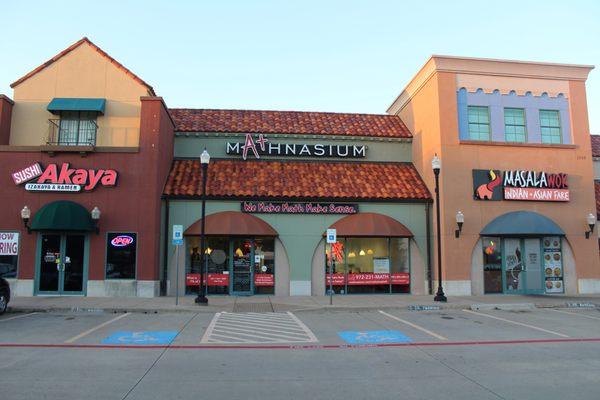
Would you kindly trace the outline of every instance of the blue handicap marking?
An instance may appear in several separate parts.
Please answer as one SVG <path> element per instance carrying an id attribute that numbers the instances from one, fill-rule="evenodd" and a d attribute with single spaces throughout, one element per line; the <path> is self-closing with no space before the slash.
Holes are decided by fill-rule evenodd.
<path id="1" fill-rule="evenodd" d="M 338 335 L 345 341 L 350 344 L 366 344 L 389 343 L 401 343 L 412 342 L 411 338 L 396 330 L 385 330 L 381 331 L 350 331 L 338 332 Z"/>
<path id="2" fill-rule="evenodd" d="M 171 343 L 177 335 L 177 331 L 118 331 L 101 341 L 102 344 L 143 345 L 165 345 Z"/>

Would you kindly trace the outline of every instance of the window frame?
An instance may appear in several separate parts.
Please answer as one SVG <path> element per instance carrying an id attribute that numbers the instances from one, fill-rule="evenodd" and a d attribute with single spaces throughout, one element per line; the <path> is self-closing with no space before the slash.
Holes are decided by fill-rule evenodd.
<path id="1" fill-rule="evenodd" d="M 518 107 L 504 107 L 503 110 L 504 132 L 504 138 L 505 142 L 510 143 L 528 143 L 527 119 L 526 118 L 526 109 Z M 508 124 L 506 120 L 507 114 L 507 110 L 513 111 L 518 110 L 522 113 L 523 125 L 519 125 L 515 123 Z M 522 134 L 518 133 L 513 133 L 515 132 L 509 134 L 507 131 L 507 127 L 511 127 L 514 128 L 518 127 L 522 127 L 524 131 L 522 135 L 523 135 L 523 140 L 516 140 L 516 136 Z M 512 135 L 515 136 L 515 140 L 508 140 L 508 135 Z M 513 118 L 514 121 L 514 115 Z"/>
<path id="2" fill-rule="evenodd" d="M 89 111 L 77 111 L 73 110 L 71 111 L 61 111 L 59 115 L 58 124 L 58 133 L 57 142 L 61 145 L 69 146 L 96 145 L 98 126 L 97 121 L 99 112 Z M 81 142 L 80 140 L 82 136 L 82 120 L 92 124 L 93 128 L 93 137 L 86 142 Z M 71 135 L 67 135 L 67 141 L 63 141 L 63 130 L 71 133 L 67 128 L 63 128 L 63 123 L 68 121 L 76 127 L 73 141 L 69 141 Z M 63 115 L 67 113 L 75 115 L 77 117 L 68 118 Z M 91 130 L 86 129 L 85 132 L 89 138 L 90 134 Z M 89 116 L 89 118 L 82 118 L 82 113 Z"/>
<path id="3" fill-rule="evenodd" d="M 473 141 L 488 142 L 492 141 L 491 117 L 490 112 L 490 107 L 483 105 L 467 105 L 467 128 L 469 139 Z M 487 123 L 479 123 L 481 122 L 471 123 L 470 120 L 470 111 L 473 109 L 485 109 L 487 116 Z M 471 125 L 475 125 L 480 126 L 487 125 L 488 129 L 487 139 L 481 139 L 481 133 L 477 131 L 478 138 L 473 138 L 471 130 Z"/>
<path id="4" fill-rule="evenodd" d="M 16 230 L 2 230 L 0 233 L 14 233 L 18 234 L 18 238 L 17 253 L 16 268 L 15 272 L 16 274 L 14 278 L 13 277 L 9 278 L 5 277 L 2 275 L 0 275 L 0 278 L 9 279 L 19 279 L 20 261 L 21 261 L 20 252 L 22 245 L 22 237 L 23 237 L 21 232 Z"/>
<path id="5" fill-rule="evenodd" d="M 139 239 L 139 233 L 136 231 L 126 231 L 123 230 L 119 231 L 107 231 L 105 235 L 105 250 L 104 273 L 104 281 L 132 281 L 137 280 L 138 264 L 138 249 L 137 243 Z M 108 243 L 109 245 L 108 236 L 111 234 L 123 235 L 130 234 L 136 234 L 135 241 L 136 251 L 135 255 L 134 274 L 134 278 L 108 278 L 107 275 L 108 253 Z"/>
<path id="6" fill-rule="evenodd" d="M 563 144 L 563 135 L 562 122 L 560 114 L 560 110 L 554 109 L 540 109 L 538 114 L 539 118 L 540 134 L 540 140 L 542 144 L 547 144 L 552 145 L 559 144 Z M 549 112 L 556 113 L 558 122 L 558 126 L 542 126 L 542 112 Z M 544 140 L 544 136 L 543 129 L 545 128 L 554 129 L 558 128 L 558 134 L 559 142 L 555 143 L 551 141 L 546 143 Z"/>

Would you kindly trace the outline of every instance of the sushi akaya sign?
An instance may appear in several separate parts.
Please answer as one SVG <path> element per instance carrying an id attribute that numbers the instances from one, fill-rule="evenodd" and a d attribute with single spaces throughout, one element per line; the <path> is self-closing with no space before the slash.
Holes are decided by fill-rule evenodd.
<path id="1" fill-rule="evenodd" d="M 50 164 L 44 168 L 38 162 L 17 171 L 12 174 L 12 179 L 16 185 L 24 184 L 26 191 L 43 192 L 85 192 L 94 190 L 98 186 L 112 187 L 116 186 L 118 175 L 116 171 L 111 169 L 92 169 L 72 168 L 69 163 L 64 163 L 60 166 L 56 164 Z"/>
<path id="2" fill-rule="evenodd" d="M 567 174 L 561 173 L 552 173 L 521 170 L 510 170 L 506 171 L 492 170 L 473 170 L 473 180 L 474 198 L 477 200 L 509 200 L 532 201 L 567 202 L 570 200 L 570 194 L 568 186 Z"/>

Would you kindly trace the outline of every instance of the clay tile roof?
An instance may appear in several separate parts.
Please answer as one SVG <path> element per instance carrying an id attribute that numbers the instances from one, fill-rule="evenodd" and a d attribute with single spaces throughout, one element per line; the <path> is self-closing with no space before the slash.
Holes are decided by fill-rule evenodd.
<path id="1" fill-rule="evenodd" d="M 408 163 L 329 162 L 248 161 L 225 159 L 211 161 L 207 178 L 207 194 L 208 198 L 306 200 L 388 200 L 392 201 L 415 200 L 430 200 L 431 196 L 425 184 L 412 164 Z M 197 198 L 202 194 L 202 174 L 199 160 L 174 160 L 173 164 L 164 189 L 164 195 Z"/>
<path id="2" fill-rule="evenodd" d="M 596 205 L 597 215 L 600 215 L 600 181 L 597 180 L 594 182 L 595 186 L 595 191 Z"/>
<path id="3" fill-rule="evenodd" d="M 600 135 L 591 135 L 592 152 L 592 156 L 595 157 L 600 157 Z"/>
<path id="4" fill-rule="evenodd" d="M 378 114 L 363 114 L 312 112 L 282 111 L 232 110 L 197 109 L 178 109 L 169 109 L 176 124 L 176 131 L 183 132 L 221 132 L 244 133 L 295 134 L 336 135 L 365 136 L 397 138 L 411 138 L 412 134 L 398 116 Z"/>
<path id="5" fill-rule="evenodd" d="M 31 77 L 38 73 L 83 44 L 86 43 L 100 54 L 106 58 L 113 64 L 143 86 L 147 88 L 150 95 L 155 96 L 156 95 L 152 87 L 101 49 L 92 42 L 86 37 L 84 37 L 73 44 L 52 58 L 36 68 L 10 85 L 11 89 L 15 87 Z"/>

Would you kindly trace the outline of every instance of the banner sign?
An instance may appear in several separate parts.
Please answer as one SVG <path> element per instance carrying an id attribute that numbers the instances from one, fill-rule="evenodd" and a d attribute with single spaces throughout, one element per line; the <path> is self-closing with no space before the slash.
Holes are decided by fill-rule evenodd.
<path id="1" fill-rule="evenodd" d="M 208 279 L 204 275 L 204 284 L 208 286 L 229 286 L 229 274 L 222 274 L 208 273 Z M 254 274 L 254 285 L 258 287 L 270 287 L 274 286 L 274 274 Z M 186 286 L 199 286 L 200 282 L 200 274 L 186 274 Z"/>
<path id="2" fill-rule="evenodd" d="M 333 276 L 332 286 L 338 286 L 347 285 L 351 286 L 374 285 L 386 285 L 391 283 L 393 285 L 406 285 L 410 284 L 410 273 L 394 273 L 390 274 L 382 273 L 363 273 L 351 274 L 335 273 Z M 326 285 L 330 285 L 331 274 L 327 274 L 326 279 Z"/>
<path id="3" fill-rule="evenodd" d="M 0 232 L 0 255 L 5 256 L 9 256 L 18 255 L 19 245 L 19 233 L 15 232 Z"/>
<path id="4" fill-rule="evenodd" d="M 98 186 L 112 187 L 116 186 L 118 175 L 116 171 L 111 169 L 81 169 L 71 168 L 69 163 L 63 163 L 60 167 L 56 164 L 50 164 L 44 169 L 39 163 L 35 163 L 27 167 L 13 173 L 12 178 L 16 185 L 25 183 L 25 189 L 29 191 L 44 192 L 69 192 L 92 191 Z"/>
<path id="5" fill-rule="evenodd" d="M 283 214 L 354 214 L 358 213 L 358 204 L 323 203 L 301 202 L 279 202 L 257 201 L 241 202 L 241 211 L 247 213 Z"/>
<path id="6" fill-rule="evenodd" d="M 324 144 L 276 143 L 272 142 L 261 133 L 256 140 L 252 134 L 246 134 L 244 143 L 236 142 L 227 142 L 226 147 L 226 154 L 235 155 L 241 155 L 244 161 L 247 159 L 248 153 L 252 153 L 257 160 L 262 156 L 293 157 L 319 157 L 342 158 L 362 158 L 366 157 L 367 145 L 336 145 Z"/>
<path id="7" fill-rule="evenodd" d="M 474 199 L 479 200 L 490 200 L 494 201 L 503 200 L 566 202 L 570 201 L 570 195 L 567 178 L 567 174 L 561 173 L 553 173 L 519 170 L 510 170 L 506 171 L 494 170 L 473 170 L 473 181 Z"/>

